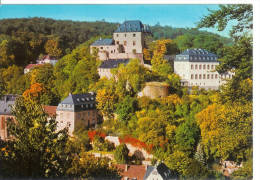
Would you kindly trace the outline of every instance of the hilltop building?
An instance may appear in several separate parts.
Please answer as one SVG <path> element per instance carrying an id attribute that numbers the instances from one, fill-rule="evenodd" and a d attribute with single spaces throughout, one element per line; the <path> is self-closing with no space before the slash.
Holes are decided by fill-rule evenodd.
<path id="1" fill-rule="evenodd" d="M 56 120 L 58 123 L 58 129 L 62 129 L 66 127 L 70 128 L 69 129 L 69 135 L 72 135 L 73 131 L 78 128 L 83 127 L 93 127 L 97 124 L 102 122 L 100 117 L 96 108 L 96 95 L 92 92 L 88 93 L 82 94 L 71 94 L 67 97 L 60 103 L 59 104 L 56 111 Z"/>
<path id="2" fill-rule="evenodd" d="M 41 58 L 37 60 L 36 59 L 37 64 L 52 64 L 54 66 L 58 61 L 55 57 L 48 55 L 46 55 Z"/>
<path id="3" fill-rule="evenodd" d="M 104 77 L 111 78 L 111 74 L 110 70 L 116 67 L 121 63 L 125 64 L 128 63 L 129 59 L 134 58 L 138 58 L 142 64 L 144 64 L 143 59 L 143 49 L 145 46 L 145 38 L 152 35 L 151 31 L 149 26 L 142 24 L 142 22 L 138 20 L 132 21 L 126 21 L 118 27 L 116 31 L 113 34 L 113 39 L 100 39 L 91 44 L 90 49 L 91 54 L 95 49 L 98 50 L 98 56 L 101 61 L 103 61 L 99 69 L 99 73 L 100 77 Z M 114 63 L 111 61 L 116 61 Z"/>
<path id="4" fill-rule="evenodd" d="M 145 36 L 147 36 L 151 35 L 151 31 L 149 27 L 150 26 L 143 25 L 141 21 L 137 20 L 133 21 L 126 21 L 118 27 L 116 31 L 113 34 L 113 38 L 111 39 L 101 39 L 101 38 L 93 43 L 90 47 L 91 52 L 92 54 L 94 49 L 98 49 L 98 53 L 99 59 L 103 61 L 111 59 L 124 59 L 137 58 L 141 60 L 142 62 L 143 58 L 143 49 L 145 45 Z"/>
<path id="5" fill-rule="evenodd" d="M 56 58 L 48 55 L 44 55 L 46 56 L 43 56 L 43 58 L 36 60 L 36 64 L 29 64 L 25 67 L 24 71 L 24 75 L 25 74 L 31 71 L 33 68 L 38 67 L 44 64 L 50 64 L 54 66 L 58 61 Z"/>
<path id="6" fill-rule="evenodd" d="M 225 83 L 225 79 L 230 79 L 235 74 L 230 72 L 229 72 L 225 74 L 221 75 L 216 71 L 216 67 L 219 65 L 218 56 L 206 50 L 202 49 L 188 49 L 186 50 L 180 54 L 176 55 L 176 57 L 174 61 L 174 72 L 180 76 L 181 78 L 181 85 L 189 87 L 196 86 L 207 89 L 218 89 L 221 84 Z"/>

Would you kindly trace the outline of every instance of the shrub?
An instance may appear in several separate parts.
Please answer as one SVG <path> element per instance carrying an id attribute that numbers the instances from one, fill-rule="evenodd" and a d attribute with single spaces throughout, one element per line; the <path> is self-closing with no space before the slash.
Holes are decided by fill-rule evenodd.
<path id="1" fill-rule="evenodd" d="M 114 152 L 114 157 L 117 163 L 124 164 L 126 164 L 127 163 L 129 158 L 128 157 L 129 150 L 128 149 L 126 145 L 124 144 L 120 144 L 122 145 L 117 146 Z"/>

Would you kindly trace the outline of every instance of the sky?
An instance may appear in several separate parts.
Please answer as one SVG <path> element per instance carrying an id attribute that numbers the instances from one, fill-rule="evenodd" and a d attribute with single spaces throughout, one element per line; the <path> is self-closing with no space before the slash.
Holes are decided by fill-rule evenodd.
<path id="1" fill-rule="evenodd" d="M 212 10 L 218 9 L 218 5 L 201 5 L 203 4 L 195 5 L 196 4 L 191 5 L 187 4 L 183 5 L 179 4 L 171 5 L 155 5 L 144 5 L 140 4 L 136 5 L 100 5 L 94 4 L 90 5 L 84 4 L 86 5 L 8 5 L 0 5 L 0 19 L 8 18 L 12 18 L 43 17 L 57 19 L 61 20 L 88 21 L 94 21 L 103 19 L 108 22 L 117 22 L 121 23 L 126 20 L 141 20 L 145 24 L 154 25 L 159 22 L 161 26 L 168 25 L 174 27 L 184 27 L 182 28 L 191 27 L 196 27 L 196 22 L 199 22 L 201 18 L 209 13 L 208 8 Z M 209 29 L 202 29 L 222 35 L 228 37 L 229 35 L 229 28 L 222 32 L 218 32 L 214 27 Z"/>

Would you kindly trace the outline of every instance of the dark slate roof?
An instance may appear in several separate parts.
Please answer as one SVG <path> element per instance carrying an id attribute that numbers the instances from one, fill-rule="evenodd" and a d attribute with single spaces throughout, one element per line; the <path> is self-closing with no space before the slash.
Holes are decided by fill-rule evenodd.
<path id="1" fill-rule="evenodd" d="M 217 59 L 218 59 L 217 55 L 208 51 L 204 49 L 188 49 L 186 50 L 180 54 L 176 55 L 176 57 L 174 61 L 183 61 L 200 62 L 218 62 Z"/>
<path id="2" fill-rule="evenodd" d="M 120 65 L 118 64 L 123 64 L 125 65 L 129 63 L 129 59 L 111 59 L 103 61 L 101 65 L 100 64 L 99 68 L 103 68 L 108 69 L 116 68 Z"/>
<path id="3" fill-rule="evenodd" d="M 3 95 L 1 99 L 0 100 L 0 115 L 11 115 L 11 106 L 15 104 L 15 101 L 18 96 L 19 95 L 13 95 L 9 94 L 11 95 Z"/>
<path id="4" fill-rule="evenodd" d="M 118 27 L 116 31 L 115 31 L 116 33 L 121 32 L 144 32 L 151 33 L 150 27 L 147 25 L 141 24 L 143 23 L 139 20 L 134 20 L 130 21 L 126 21 Z"/>
<path id="5" fill-rule="evenodd" d="M 110 45 L 113 45 L 113 39 L 101 39 L 97 40 L 93 43 L 90 45 L 95 46 Z"/>
<path id="6" fill-rule="evenodd" d="M 70 93 L 68 97 L 67 97 L 61 102 L 59 104 L 57 108 L 57 110 L 68 111 L 82 111 L 91 109 L 95 109 L 96 101 L 96 94 L 92 92 L 88 93 L 80 94 L 72 94 Z"/>
<path id="7" fill-rule="evenodd" d="M 147 169 L 145 174 L 144 179 L 145 180 L 149 177 L 152 172 L 157 171 L 157 173 L 161 175 L 162 178 L 166 180 L 167 179 L 174 178 L 174 176 L 172 172 L 164 163 L 160 163 L 159 165 L 155 166 L 147 166 Z"/>

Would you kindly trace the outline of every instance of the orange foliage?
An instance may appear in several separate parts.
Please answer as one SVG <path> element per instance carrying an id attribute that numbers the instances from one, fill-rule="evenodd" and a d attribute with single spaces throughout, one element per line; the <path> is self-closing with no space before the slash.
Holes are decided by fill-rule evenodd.
<path id="1" fill-rule="evenodd" d="M 92 131 L 88 131 L 88 136 L 91 141 L 93 141 L 96 135 L 97 136 L 98 136 L 104 139 L 106 136 L 106 134 L 101 132 L 95 131 L 96 130 Z"/>
<path id="2" fill-rule="evenodd" d="M 127 143 L 139 148 L 144 149 L 149 153 L 150 153 L 153 147 L 153 145 L 152 144 L 148 145 L 145 143 L 139 140 L 128 135 L 123 138 L 119 138 L 119 142 L 121 143 L 125 143 L 125 144 Z"/>
<path id="3" fill-rule="evenodd" d="M 36 84 L 32 84 L 29 90 L 28 88 L 23 94 L 23 97 L 26 99 L 34 98 L 38 98 L 40 95 L 41 94 L 45 91 L 45 89 L 42 84 L 38 83 L 34 83 Z"/>

